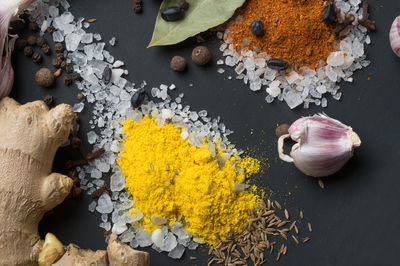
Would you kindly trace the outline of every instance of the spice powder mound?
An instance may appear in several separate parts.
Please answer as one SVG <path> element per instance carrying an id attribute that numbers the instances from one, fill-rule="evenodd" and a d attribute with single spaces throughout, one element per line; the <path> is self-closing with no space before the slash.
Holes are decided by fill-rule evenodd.
<path id="1" fill-rule="evenodd" d="M 158 126 L 157 119 L 147 116 L 139 122 L 128 120 L 124 121 L 123 130 L 125 137 L 123 143 L 125 147 L 121 154 L 118 163 L 126 180 L 126 188 L 135 201 L 134 207 L 131 211 L 132 215 L 139 209 L 144 216 L 140 225 L 147 231 L 151 232 L 161 227 L 151 222 L 151 216 L 161 217 L 168 220 L 169 226 L 177 221 L 186 223 L 185 229 L 211 246 L 221 239 L 225 239 L 231 232 L 240 232 L 245 224 L 250 218 L 247 209 L 255 207 L 259 198 L 255 195 L 255 186 L 248 189 L 234 192 L 235 183 L 242 183 L 247 176 L 260 170 L 260 162 L 250 157 L 242 158 L 237 155 L 226 158 L 217 144 L 213 152 L 206 140 L 201 147 L 194 146 L 180 136 L 184 127 L 178 127 L 171 123 Z"/>
<path id="2" fill-rule="evenodd" d="M 335 35 L 332 27 L 324 23 L 322 19 L 322 14 L 326 1 L 316 0 L 249 0 L 243 8 L 242 12 L 236 20 L 230 24 L 227 39 L 231 38 L 234 46 L 237 50 L 245 49 L 260 52 L 265 52 L 273 58 L 283 59 L 291 64 L 296 68 L 306 66 L 314 69 L 318 67 L 321 60 L 326 61 L 327 57 L 335 50 L 333 44 L 335 40 Z M 250 30 L 250 26 L 255 19 L 260 19 L 264 26 L 264 34 L 261 36 L 254 35 Z"/>

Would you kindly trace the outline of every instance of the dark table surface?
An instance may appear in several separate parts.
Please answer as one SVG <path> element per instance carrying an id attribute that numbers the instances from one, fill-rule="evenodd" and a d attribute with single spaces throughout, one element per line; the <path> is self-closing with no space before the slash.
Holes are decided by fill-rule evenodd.
<path id="1" fill-rule="evenodd" d="M 273 198 L 278 200 L 292 213 L 303 210 L 307 219 L 312 222 L 311 242 L 296 248 L 292 241 L 287 254 L 277 263 L 271 259 L 267 264 L 296 265 L 398 265 L 400 225 L 399 175 L 400 129 L 399 103 L 400 99 L 400 60 L 391 51 L 388 39 L 388 32 L 393 19 L 400 14 L 400 2 L 396 0 L 370 0 L 371 17 L 376 20 L 378 31 L 371 34 L 372 44 L 366 48 L 366 54 L 372 62 L 371 66 L 354 74 L 354 83 L 342 84 L 343 98 L 339 101 L 328 99 L 328 109 L 313 106 L 308 110 L 301 109 L 291 110 L 283 103 L 267 104 L 264 99 L 265 93 L 253 93 L 240 81 L 227 79 L 228 75 L 235 76 L 230 68 L 223 76 L 217 73 L 216 59 L 221 58 L 217 40 L 211 39 L 205 43 L 213 53 L 213 63 L 204 69 L 196 66 L 190 61 L 190 54 L 197 42 L 192 39 L 171 47 L 146 48 L 151 36 L 160 0 L 144 0 L 144 12 L 140 15 L 133 14 L 131 1 L 87 0 L 71 0 L 71 12 L 77 17 L 96 18 L 97 22 L 92 24 L 90 31 L 100 33 L 107 42 L 113 36 L 117 37 L 116 46 L 107 48 L 116 58 L 125 61 L 129 74 L 128 79 L 137 83 L 145 79 L 150 86 L 174 83 L 178 88 L 173 94 L 185 92 L 184 102 L 196 110 L 207 109 L 212 117 L 220 116 L 227 127 L 236 132 L 229 138 L 239 147 L 260 158 L 268 158 L 269 167 L 256 179 L 259 186 L 274 190 Z M 292 122 L 301 116 L 323 112 L 353 127 L 363 141 L 362 146 L 356 150 L 354 158 L 337 174 L 324 180 L 325 190 L 320 189 L 315 179 L 303 175 L 290 164 L 278 160 L 274 130 L 276 123 Z M 49 231 L 57 235 L 63 243 L 75 243 L 83 248 L 102 249 L 106 247 L 98 213 L 88 213 L 87 208 L 91 198 L 86 195 L 80 200 L 68 199 L 43 219 L 39 228 L 42 235 Z M 19 53 L 15 53 L 14 60 L 16 79 L 12 96 L 22 103 L 40 99 L 50 92 L 55 98 L 57 103 L 75 104 L 78 90 L 74 87 L 65 87 L 60 80 L 54 89 L 42 89 L 34 82 L 34 74 L 39 67 Z M 201 248 L 196 251 L 186 251 L 183 260 L 175 261 L 150 249 L 152 265 L 205 265 L 207 260 L 206 248 Z M 169 69 L 169 61 L 173 55 L 181 55 L 188 59 L 188 71 L 182 75 Z M 54 168 L 63 172 L 62 163 L 72 153 L 67 149 L 61 149 L 57 155 Z M 88 122 L 91 116 L 89 107 L 81 115 L 82 122 L 81 131 L 82 137 L 90 130 Z M 191 255 L 201 259 L 195 262 L 188 260 Z M 50 57 L 46 57 L 44 64 L 50 66 Z"/>

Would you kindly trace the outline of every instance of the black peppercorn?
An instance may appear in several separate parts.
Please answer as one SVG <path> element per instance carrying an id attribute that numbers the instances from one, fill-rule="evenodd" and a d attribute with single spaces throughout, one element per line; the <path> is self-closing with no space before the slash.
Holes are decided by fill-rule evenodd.
<path id="1" fill-rule="evenodd" d="M 192 50 L 192 61 L 198 65 L 202 66 L 206 64 L 210 61 L 211 57 L 211 54 L 207 47 L 203 46 L 198 46 Z"/>
<path id="2" fill-rule="evenodd" d="M 63 82 L 66 86 L 70 86 L 72 84 L 72 80 L 70 76 L 69 75 L 65 75 L 63 78 Z"/>
<path id="3" fill-rule="evenodd" d="M 144 88 L 140 88 L 140 89 L 136 91 L 133 95 L 131 99 L 131 103 L 133 108 L 138 108 L 144 101 L 147 94 Z"/>
<path id="4" fill-rule="evenodd" d="M 62 62 L 62 60 L 58 58 L 54 58 L 52 61 L 52 65 L 56 68 L 60 68 L 60 66 Z"/>
<path id="5" fill-rule="evenodd" d="M 49 55 L 51 52 L 50 46 L 47 44 L 45 44 L 41 46 L 41 49 L 44 54 Z"/>
<path id="6" fill-rule="evenodd" d="M 73 71 L 73 67 L 71 65 L 67 64 L 65 67 L 66 72 L 68 73 L 72 73 Z"/>
<path id="7" fill-rule="evenodd" d="M 64 47 L 62 43 L 56 43 L 54 46 L 54 51 L 57 53 L 62 53 L 64 51 Z"/>
<path id="8" fill-rule="evenodd" d="M 106 85 L 110 83 L 112 74 L 112 71 L 110 67 L 106 66 L 103 72 L 102 76 L 102 80 Z"/>
<path id="9" fill-rule="evenodd" d="M 16 49 L 20 51 L 24 50 L 25 46 L 26 48 L 27 42 L 25 39 L 19 38 L 16 40 L 15 47 Z"/>
<path id="10" fill-rule="evenodd" d="M 141 13 L 143 8 L 141 0 L 140 2 L 136 2 L 135 0 L 134 8 L 134 12 L 137 13 Z"/>
<path id="11" fill-rule="evenodd" d="M 24 49 L 24 55 L 28 57 L 31 57 L 33 53 L 33 48 L 30 46 L 26 46 Z"/>
<path id="12" fill-rule="evenodd" d="M 75 81 L 81 81 L 82 79 L 81 75 L 79 73 L 75 72 L 72 74 L 72 79 Z"/>
<path id="13" fill-rule="evenodd" d="M 36 73 L 35 78 L 35 79 L 39 86 L 48 87 L 52 86 L 55 80 L 54 76 L 51 70 L 47 68 L 42 68 Z"/>
<path id="14" fill-rule="evenodd" d="M 269 59 L 267 62 L 267 66 L 272 69 L 280 71 L 283 70 L 287 69 L 289 65 L 288 62 L 285 61 L 280 59 L 274 58 L 273 59 Z"/>
<path id="15" fill-rule="evenodd" d="M 262 21 L 259 19 L 255 19 L 257 20 L 253 21 L 250 27 L 251 30 L 253 34 L 255 34 L 257 36 L 262 36 L 264 34 L 264 30 Z"/>
<path id="16" fill-rule="evenodd" d="M 43 101 L 47 104 L 45 105 L 49 106 L 53 103 L 54 99 L 53 96 L 48 94 L 49 95 L 45 95 L 43 99 Z"/>
<path id="17" fill-rule="evenodd" d="M 39 52 L 34 52 L 32 56 L 32 61 L 35 63 L 39 64 L 41 63 L 43 58 L 42 57 L 41 53 Z"/>
<path id="18" fill-rule="evenodd" d="M 175 71 L 180 72 L 184 71 L 186 67 L 186 59 L 181 56 L 174 56 L 171 61 L 170 64 L 171 69 Z"/>
<path id="19" fill-rule="evenodd" d="M 28 26 L 29 28 L 29 30 L 33 31 L 37 31 L 38 29 L 38 24 L 35 22 L 30 22 Z"/>
<path id="20" fill-rule="evenodd" d="M 189 4 L 186 0 L 182 0 L 179 2 L 179 6 L 184 10 L 188 10 L 189 6 Z"/>
<path id="21" fill-rule="evenodd" d="M 45 44 L 47 44 L 46 40 L 44 40 L 46 39 L 42 37 L 38 37 L 36 40 L 36 45 L 39 47 L 41 47 Z"/>
<path id="22" fill-rule="evenodd" d="M 161 17 L 166 21 L 176 21 L 182 19 L 184 15 L 184 12 L 182 8 L 181 7 L 171 6 L 173 7 L 168 7 L 164 9 L 161 13 Z"/>
<path id="23" fill-rule="evenodd" d="M 37 45 L 36 44 L 36 37 L 31 35 L 31 36 L 28 37 L 27 40 L 28 45 L 33 46 Z"/>

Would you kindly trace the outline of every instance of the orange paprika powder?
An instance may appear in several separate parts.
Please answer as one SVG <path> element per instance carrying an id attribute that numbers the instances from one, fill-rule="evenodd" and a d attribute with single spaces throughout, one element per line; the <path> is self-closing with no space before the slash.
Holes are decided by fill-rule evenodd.
<path id="1" fill-rule="evenodd" d="M 335 40 L 335 35 L 332 27 L 324 23 L 322 19 L 322 14 L 326 1 L 320 0 L 248 0 L 243 9 L 241 15 L 243 17 L 232 22 L 228 27 L 229 31 L 228 38 L 232 38 L 234 47 L 238 50 L 242 49 L 265 52 L 272 57 L 282 59 L 290 63 L 296 68 L 306 66 L 315 69 L 319 66 L 320 60 L 326 61 L 327 57 L 335 50 L 333 44 Z M 255 19 L 260 19 L 264 27 L 264 35 L 260 36 L 256 36 L 251 32 L 250 26 Z"/>

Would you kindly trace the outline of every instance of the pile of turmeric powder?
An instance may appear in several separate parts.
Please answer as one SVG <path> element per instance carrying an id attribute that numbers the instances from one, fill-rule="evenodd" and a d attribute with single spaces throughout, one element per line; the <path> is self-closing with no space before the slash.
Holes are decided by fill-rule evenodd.
<path id="1" fill-rule="evenodd" d="M 261 52 L 265 52 L 272 57 L 281 59 L 287 61 L 296 68 L 306 66 L 314 69 L 318 67 L 320 60 L 326 61 L 327 57 L 335 50 L 333 44 L 335 40 L 335 35 L 332 27 L 324 23 L 322 19 L 322 14 L 326 1 L 318 0 L 248 0 L 243 9 L 240 18 L 231 23 L 228 29 L 228 38 L 232 38 L 234 47 L 238 50 L 243 49 Z M 264 27 L 264 34 L 261 36 L 254 35 L 250 30 L 250 26 L 255 19 L 260 19 Z"/>
<path id="2" fill-rule="evenodd" d="M 249 220 L 248 209 L 255 207 L 258 200 L 254 186 L 248 189 L 234 192 L 235 183 L 244 183 L 247 176 L 260 170 L 260 161 L 249 157 L 241 158 L 236 154 L 227 159 L 219 147 L 215 151 L 211 151 L 205 139 L 202 147 L 195 147 L 180 136 L 184 127 L 178 127 L 171 123 L 158 126 L 154 118 L 146 116 L 139 123 L 127 119 L 123 125 L 124 141 L 123 139 L 124 149 L 121 153 L 118 163 L 126 180 L 126 188 L 133 197 L 135 203 L 134 207 L 142 212 L 144 216 L 141 223 L 145 230 L 151 232 L 160 227 L 151 221 L 151 217 L 160 217 L 168 220 L 169 226 L 177 221 L 186 223 L 185 229 L 212 246 L 220 239 L 224 239 L 232 232 L 241 232 L 244 222 Z"/>

